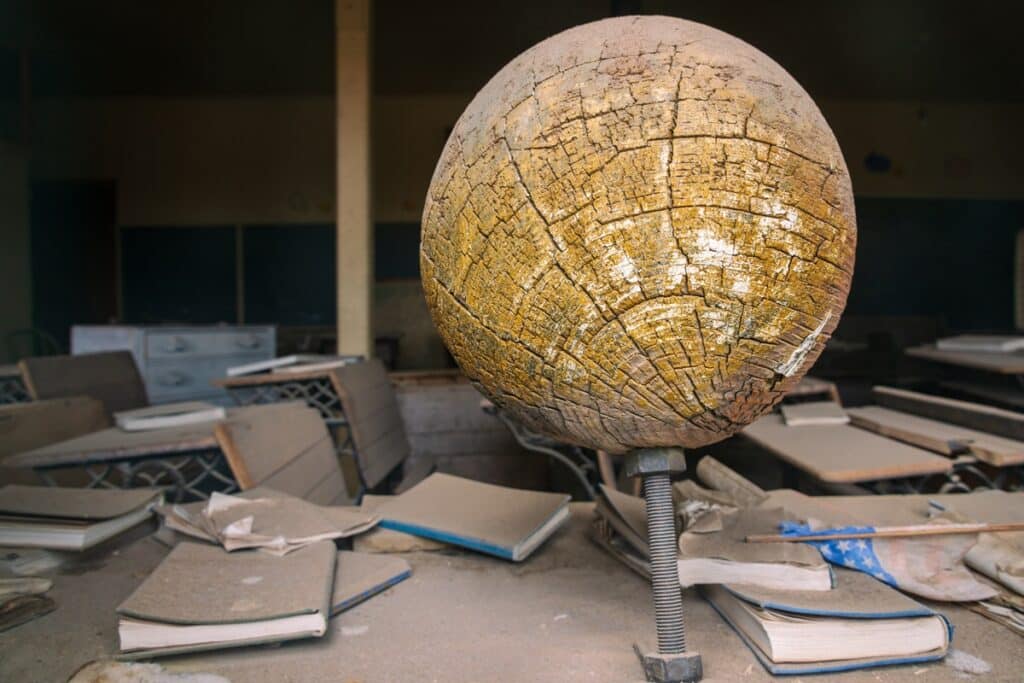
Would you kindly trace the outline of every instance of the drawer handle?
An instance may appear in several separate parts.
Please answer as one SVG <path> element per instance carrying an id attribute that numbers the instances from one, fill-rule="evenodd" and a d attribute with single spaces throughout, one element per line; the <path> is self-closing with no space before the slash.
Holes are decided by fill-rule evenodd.
<path id="1" fill-rule="evenodd" d="M 236 345 L 241 348 L 248 349 L 256 349 L 261 347 L 261 341 L 258 337 L 252 336 L 248 336 L 250 337 L 236 339 Z"/>
<path id="2" fill-rule="evenodd" d="M 187 344 L 185 340 L 179 337 L 174 337 L 166 343 L 164 347 L 164 351 L 171 353 L 179 353 L 185 351 L 187 348 Z"/>
<path id="3" fill-rule="evenodd" d="M 177 386 L 181 386 L 187 383 L 188 377 L 186 374 L 178 371 L 173 371 L 161 375 L 156 382 L 162 386 L 172 387 Z"/>

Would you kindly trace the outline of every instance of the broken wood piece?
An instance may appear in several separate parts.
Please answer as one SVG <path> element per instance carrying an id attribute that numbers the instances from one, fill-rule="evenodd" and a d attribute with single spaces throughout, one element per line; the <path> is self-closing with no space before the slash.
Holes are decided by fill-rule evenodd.
<path id="1" fill-rule="evenodd" d="M 736 504 L 743 507 L 754 506 L 763 501 L 768 496 L 764 490 L 749 480 L 710 456 L 705 456 L 698 463 L 696 469 L 698 477 L 710 487 L 726 494 L 734 500 Z"/>
<path id="2" fill-rule="evenodd" d="M 872 530 L 829 533 L 812 533 L 792 535 L 772 534 L 754 534 L 746 537 L 746 543 L 796 542 L 856 539 L 909 537 L 944 535 L 985 533 L 1011 531 L 1024 531 L 1024 522 L 1010 522 L 1006 523 L 988 523 L 936 524 L 914 525 L 870 528 Z"/>

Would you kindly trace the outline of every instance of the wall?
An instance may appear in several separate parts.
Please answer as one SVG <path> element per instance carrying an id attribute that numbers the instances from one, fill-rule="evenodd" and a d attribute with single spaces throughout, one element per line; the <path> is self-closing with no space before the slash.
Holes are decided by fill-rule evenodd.
<path id="1" fill-rule="evenodd" d="M 333 96 L 263 98 L 116 98 L 38 99 L 32 104 L 34 140 L 31 171 L 35 178 L 99 177 L 116 179 L 120 225 L 204 225 L 332 223 L 334 182 Z M 858 197 L 897 198 L 1024 199 L 1024 143 L 1015 129 L 1024 117 L 1024 104 L 823 101 L 822 107 L 844 150 Z M 450 129 L 469 100 L 470 95 L 406 96 L 376 96 L 373 105 L 373 159 L 374 221 L 415 226 L 419 222 L 423 198 L 437 158 Z M 403 367 L 438 366 L 446 359 L 433 331 L 415 279 L 377 284 L 375 296 L 374 333 L 403 335 Z M 872 153 L 888 156 L 892 165 L 888 172 L 872 173 L 865 168 L 865 158 Z M 880 224 L 874 243 L 884 243 L 887 228 Z M 971 239 L 972 225 L 963 225 L 963 239 Z M 900 291 L 900 281 L 894 281 L 889 291 Z M 862 232 L 875 229 L 862 221 Z M 946 235 L 953 244 L 959 235 Z"/>
<path id="2" fill-rule="evenodd" d="M 21 151 L 0 141 L 0 293 L 0 362 L 12 362 L 18 359 L 8 356 L 7 344 L 3 342 L 11 331 L 31 327 L 31 293 L 30 246 L 28 212 L 28 164 Z"/>

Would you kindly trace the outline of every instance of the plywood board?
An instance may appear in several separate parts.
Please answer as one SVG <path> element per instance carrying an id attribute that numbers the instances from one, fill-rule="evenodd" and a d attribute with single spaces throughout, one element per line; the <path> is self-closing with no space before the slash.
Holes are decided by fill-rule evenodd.
<path id="1" fill-rule="evenodd" d="M 1024 414 L 973 402 L 958 400 L 884 386 L 876 386 L 872 389 L 875 400 L 879 405 L 887 408 L 947 422 L 1012 439 L 1024 441 Z"/>
<path id="2" fill-rule="evenodd" d="M 828 425 L 801 427 L 787 427 L 779 414 L 772 414 L 764 417 L 745 428 L 742 433 L 774 453 L 782 460 L 822 481 L 836 483 L 853 483 L 918 476 L 952 471 L 952 460 L 848 425 Z"/>
<path id="3" fill-rule="evenodd" d="M 1024 463 L 1024 442 L 1005 438 L 965 427 L 901 412 L 878 406 L 847 409 L 847 413 L 855 426 L 936 452 L 948 455 L 968 451 L 983 461 L 996 466 L 1018 465 Z"/>
<path id="4" fill-rule="evenodd" d="M 998 352 L 964 351 L 946 351 L 938 349 L 933 345 L 924 345 L 905 349 L 908 355 L 923 358 L 937 362 L 993 372 L 1003 374 L 1024 374 L 1024 353 L 1016 352 L 1012 353 Z"/>
<path id="5" fill-rule="evenodd" d="M 215 427 L 216 440 L 224 452 L 235 477 L 242 489 L 264 486 L 320 504 L 337 504 L 349 501 L 344 480 L 333 444 L 325 424 L 318 411 L 298 402 L 252 406 L 247 412 L 233 415 Z"/>

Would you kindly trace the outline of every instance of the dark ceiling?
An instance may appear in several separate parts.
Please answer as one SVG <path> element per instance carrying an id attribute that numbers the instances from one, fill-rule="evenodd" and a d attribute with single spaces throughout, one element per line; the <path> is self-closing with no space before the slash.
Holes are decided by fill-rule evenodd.
<path id="1" fill-rule="evenodd" d="M 1019 101 L 1024 99 L 1024 52 L 1019 45 L 1020 3 L 980 0 L 970 3 L 943 0 L 830 2 L 821 0 L 704 2 L 659 0 L 556 0 L 415 2 L 376 0 L 374 14 L 374 90 L 381 94 L 474 92 L 507 61 L 526 48 L 561 29 L 621 12 L 672 15 L 707 23 L 745 39 L 783 64 L 815 97 L 963 101 Z M 47 0 L 0 0 L 0 44 L 7 59 L 0 61 L 0 78 L 8 95 L 16 91 L 16 54 L 24 48 L 30 56 L 32 93 L 37 96 L 64 95 L 265 95 L 330 94 L 333 90 L 333 4 L 332 0 L 97 0 L 90 2 Z"/>

